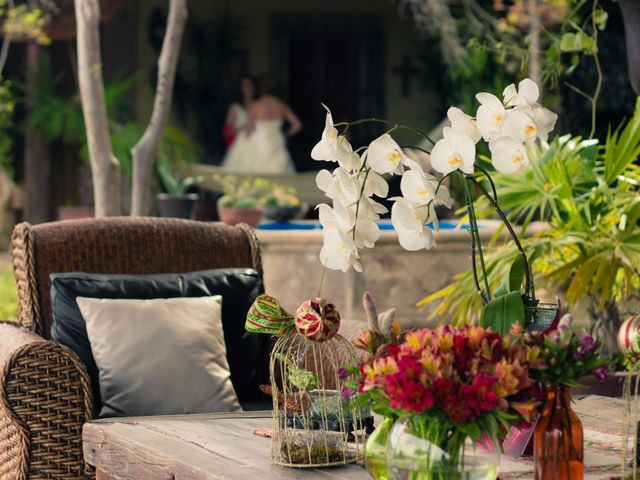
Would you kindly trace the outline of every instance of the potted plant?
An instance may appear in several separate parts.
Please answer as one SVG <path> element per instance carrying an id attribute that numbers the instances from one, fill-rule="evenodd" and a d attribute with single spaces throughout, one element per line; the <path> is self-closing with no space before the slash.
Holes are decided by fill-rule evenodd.
<path id="1" fill-rule="evenodd" d="M 194 186 L 198 182 L 198 177 L 191 176 L 183 177 L 172 169 L 170 164 L 161 157 L 156 164 L 156 172 L 165 191 L 157 194 L 157 204 L 160 215 L 164 217 L 182 218 L 191 219 L 195 217 L 196 207 L 199 196 L 197 193 L 187 193 L 188 189 Z"/>
<path id="2" fill-rule="evenodd" d="M 258 225 L 263 217 L 264 211 L 262 203 L 262 199 L 266 192 L 270 190 L 271 183 L 264 179 L 260 178 L 242 178 L 231 175 L 219 175 L 214 177 L 217 182 L 222 188 L 224 195 L 218 200 L 217 205 L 218 214 L 221 221 L 230 225 L 235 225 L 239 223 L 245 223 L 254 227 Z"/>
<path id="3" fill-rule="evenodd" d="M 301 212 L 301 204 L 299 199 L 296 195 L 296 190 L 291 187 L 283 186 L 275 184 L 270 192 L 263 196 L 261 201 L 264 206 L 264 212 L 266 217 L 275 221 L 288 221 L 296 217 Z"/>
<path id="4" fill-rule="evenodd" d="M 638 275 L 640 260 L 638 245 L 640 239 L 638 169 L 634 163 L 640 153 L 640 100 L 634 116 L 608 135 L 604 148 L 599 148 L 597 140 L 585 140 L 567 135 L 553 139 L 549 144 L 528 148 L 531 169 L 511 175 L 495 174 L 493 178 L 497 195 L 503 208 L 510 211 L 509 217 L 525 219 L 522 228 L 526 228 L 532 220 L 547 219 L 547 228 L 522 241 L 522 246 L 548 290 L 563 292 L 570 306 L 575 307 L 581 302 L 587 302 L 591 334 L 602 343 L 602 353 L 607 356 L 617 355 L 616 334 L 621 322 L 621 310 L 626 300 L 632 297 L 640 286 Z M 467 322 L 473 319 L 477 297 L 471 272 L 465 272 L 457 277 L 454 283 L 430 295 L 420 302 L 420 306 L 436 300 L 442 300 L 437 312 L 448 317 L 454 322 Z M 499 246 L 494 245 L 485 257 L 485 267 L 489 274 L 489 285 L 496 285 L 507 276 L 516 251 L 511 245 Z"/>

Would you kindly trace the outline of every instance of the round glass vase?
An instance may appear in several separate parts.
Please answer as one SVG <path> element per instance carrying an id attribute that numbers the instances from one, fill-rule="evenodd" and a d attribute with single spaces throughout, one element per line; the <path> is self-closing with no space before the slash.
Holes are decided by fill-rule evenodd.
<path id="1" fill-rule="evenodd" d="M 473 441 L 459 431 L 452 435 L 432 423 L 428 424 L 424 419 L 416 417 L 407 417 L 396 421 L 392 429 L 387 443 L 386 460 L 390 480 L 495 480 L 498 474 L 500 459 L 500 447 L 498 440 L 487 436 L 478 441 Z"/>
<path id="2" fill-rule="evenodd" d="M 566 386 L 548 386 L 544 408 L 540 416 L 534 432 L 534 448 L 535 480 L 553 479 L 558 480 L 582 480 L 584 473 L 584 459 L 583 428 L 580 420 L 571 407 L 571 401 L 570 388 Z"/>
<path id="3" fill-rule="evenodd" d="M 374 480 L 390 480 L 387 470 L 386 459 L 386 451 L 388 439 L 394 423 L 394 419 L 390 417 L 385 417 L 368 438 L 365 444 L 364 451 L 364 457 L 365 467 Z"/>

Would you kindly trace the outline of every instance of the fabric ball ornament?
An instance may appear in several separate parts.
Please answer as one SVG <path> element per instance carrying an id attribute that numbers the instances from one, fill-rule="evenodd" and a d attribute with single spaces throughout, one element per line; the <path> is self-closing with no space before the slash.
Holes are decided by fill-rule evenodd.
<path id="1" fill-rule="evenodd" d="M 295 326 L 299 333 L 308 340 L 319 342 L 323 342 L 331 339 L 337 334 L 340 323 L 340 316 L 335 306 L 326 299 L 318 298 L 311 300 L 307 300 L 301 304 L 296 313 Z"/>
<path id="2" fill-rule="evenodd" d="M 640 358 L 640 347 L 639 343 L 640 339 L 640 315 L 632 316 L 622 323 L 617 335 L 618 347 L 623 355 L 630 355 L 636 358 Z"/>
<path id="3" fill-rule="evenodd" d="M 280 336 L 285 336 L 292 333 L 294 320 L 292 315 L 287 312 L 281 305 L 279 301 L 273 297 L 264 294 L 257 297 L 250 309 L 246 317 L 245 328 L 248 332 L 274 334 Z"/>

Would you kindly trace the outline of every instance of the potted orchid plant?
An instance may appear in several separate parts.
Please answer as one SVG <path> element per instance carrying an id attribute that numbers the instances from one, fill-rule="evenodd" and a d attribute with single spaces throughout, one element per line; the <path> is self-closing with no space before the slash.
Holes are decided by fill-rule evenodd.
<path id="1" fill-rule="evenodd" d="M 476 163 L 476 145 L 481 139 L 487 142 L 494 168 L 501 173 L 515 173 L 529 165 L 526 146 L 537 141 L 546 141 L 556 122 L 557 115 L 539 104 L 539 86 L 530 79 L 523 79 L 516 88 L 514 83 L 504 88 L 502 100 L 490 93 L 477 93 L 476 98 L 480 104 L 474 118 L 454 106 L 446 112 L 451 125 L 444 127 L 442 140 L 435 142 L 414 128 L 373 118 L 335 124 L 327 106 L 326 123 L 321 139 L 310 152 L 313 159 L 338 164 L 333 170 L 320 170 L 315 182 L 333 203 L 318 205 L 324 240 L 319 259 L 326 268 L 347 271 L 352 268 L 361 272 L 360 253 L 363 248 L 373 248 L 381 234 L 376 221 L 388 210 L 375 199 L 387 198 L 389 190 L 384 175 L 401 175 L 401 196 L 392 198 L 391 221 L 398 235 L 400 245 L 407 250 L 429 249 L 436 244 L 434 231 L 438 230 L 437 205 L 450 206 L 450 194 L 443 181 L 451 175 L 462 175 L 471 239 L 472 272 L 478 294 L 483 302 L 482 324 L 506 335 L 512 323 L 519 323 L 533 330 L 547 330 L 557 317 L 557 308 L 542 307 L 536 299 L 530 264 L 514 230 L 501 209 L 489 173 Z M 494 292 L 490 291 L 474 206 L 474 194 L 486 197 L 505 225 L 520 253 L 503 285 Z M 390 126 L 387 131 L 369 144 L 354 149 L 347 139 L 349 129 L 365 122 L 380 122 Z M 408 130 L 431 143 L 432 148 L 427 150 L 417 146 L 400 146 L 391 135 L 398 129 Z M 442 175 L 438 178 L 422 170 L 422 166 L 407 155 L 405 149 L 419 149 L 430 155 L 432 168 Z M 519 290 L 524 279 L 524 294 Z M 483 179 L 491 186 L 486 188 Z"/>

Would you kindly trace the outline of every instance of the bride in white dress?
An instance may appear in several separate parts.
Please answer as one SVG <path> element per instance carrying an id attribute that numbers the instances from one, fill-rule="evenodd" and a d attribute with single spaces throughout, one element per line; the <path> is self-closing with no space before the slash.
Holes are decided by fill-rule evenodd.
<path id="1" fill-rule="evenodd" d="M 259 99 L 253 102 L 249 110 L 246 128 L 240 132 L 226 154 L 223 163 L 223 167 L 230 172 L 265 174 L 295 173 L 295 168 L 286 145 L 286 139 L 298 133 L 302 127 L 301 122 L 287 104 L 275 97 L 268 95 L 262 95 Z M 290 126 L 287 131 L 283 133 L 283 125 L 286 119 Z"/>

